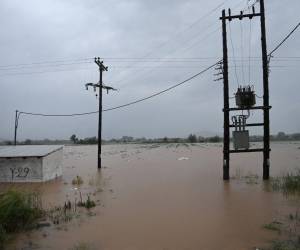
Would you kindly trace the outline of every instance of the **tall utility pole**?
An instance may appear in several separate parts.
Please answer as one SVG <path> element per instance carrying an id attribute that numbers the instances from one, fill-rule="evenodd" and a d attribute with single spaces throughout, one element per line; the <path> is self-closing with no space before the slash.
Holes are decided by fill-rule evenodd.
<path id="1" fill-rule="evenodd" d="M 14 137 L 14 144 L 16 147 L 17 143 L 17 135 L 18 121 L 18 117 L 19 119 L 18 114 L 18 110 L 16 110 L 15 113 L 15 122 Z"/>
<path id="2" fill-rule="evenodd" d="M 230 146 L 230 139 L 229 118 L 229 111 L 227 111 L 229 108 L 229 92 L 228 71 L 228 59 L 227 40 L 226 21 L 225 16 L 226 14 L 224 9 L 222 12 L 222 16 L 223 48 L 223 78 L 224 84 L 223 88 L 224 102 L 224 138 L 223 159 L 223 179 L 228 181 L 229 177 L 229 172 L 230 152 L 229 154 Z"/>
<path id="3" fill-rule="evenodd" d="M 89 83 L 85 84 L 87 91 L 89 86 L 93 87 L 95 92 L 96 92 L 97 87 L 99 90 L 98 94 L 99 102 L 99 108 L 98 127 L 98 154 L 97 160 L 98 158 L 97 165 L 99 170 L 101 167 L 101 151 L 102 131 L 102 89 L 106 89 L 108 94 L 109 89 L 110 90 L 117 90 L 113 88 L 108 86 L 105 86 L 102 79 L 103 71 L 107 71 L 109 67 L 105 67 L 103 63 L 103 61 L 101 61 L 99 57 L 94 59 L 94 62 L 98 65 L 100 77 L 99 75 L 99 79 L 100 78 L 98 83 L 94 84 L 95 83 Z"/>
<path id="4" fill-rule="evenodd" d="M 265 15 L 264 0 L 260 0 L 260 13 L 255 13 L 255 9 L 252 5 L 252 13 L 245 14 L 241 11 L 239 15 L 231 15 L 231 11 L 229 8 L 227 16 L 224 9 L 220 18 L 222 22 L 223 48 L 223 60 L 224 106 L 223 113 L 224 111 L 224 131 L 223 154 L 223 179 L 228 181 L 230 177 L 229 172 L 229 167 L 230 153 L 262 152 L 263 152 L 263 179 L 265 180 L 269 179 L 269 172 L 270 164 L 269 160 L 270 156 L 270 130 L 269 111 L 271 107 L 269 104 L 269 93 L 268 70 L 268 62 L 266 40 Z M 250 105 L 247 103 L 243 105 L 238 105 L 237 98 L 237 93 L 236 96 L 237 107 L 229 108 L 229 90 L 228 67 L 227 35 L 226 30 L 226 20 L 231 21 L 235 19 L 241 20 L 244 18 L 252 19 L 254 17 L 260 17 L 261 23 L 261 41 L 262 53 L 263 75 L 263 106 L 254 106 L 255 101 Z M 242 111 L 245 110 L 263 110 L 263 123 L 244 123 L 242 127 L 249 127 L 264 126 L 264 139 L 263 148 L 248 148 L 248 146 L 238 146 L 234 149 L 230 149 L 230 128 L 236 127 L 236 124 L 230 124 L 230 118 L 229 120 L 230 111 Z M 255 99 L 254 92 L 248 90 L 248 94 L 252 94 Z M 245 139 L 240 137 L 239 143 Z M 245 98 L 244 94 L 243 98 Z"/>
<path id="5" fill-rule="evenodd" d="M 267 49 L 266 40 L 265 17 L 265 13 L 264 0 L 260 0 L 261 25 L 261 45 L 262 51 L 263 73 L 263 106 L 267 108 L 264 109 L 264 142 L 263 165 L 263 179 L 269 179 L 270 157 L 270 131 L 269 108 L 269 91 L 268 68 L 268 62 Z"/>

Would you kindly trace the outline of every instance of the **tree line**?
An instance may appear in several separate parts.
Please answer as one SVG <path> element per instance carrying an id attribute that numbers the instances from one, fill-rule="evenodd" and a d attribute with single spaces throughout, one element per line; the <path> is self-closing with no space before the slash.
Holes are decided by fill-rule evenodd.
<path id="1" fill-rule="evenodd" d="M 196 134 L 189 134 L 186 138 L 182 138 L 178 137 L 174 138 L 167 137 L 159 138 L 154 138 L 156 139 L 142 137 L 138 138 L 135 138 L 131 136 L 123 136 L 120 138 L 115 138 L 108 140 L 102 140 L 103 144 L 131 143 L 215 143 L 222 142 L 223 138 L 217 135 L 210 137 L 197 136 Z M 98 142 L 97 137 L 88 137 L 80 139 L 74 134 L 67 140 L 49 140 L 51 139 L 35 140 L 27 139 L 23 141 L 18 141 L 17 144 L 20 145 L 38 145 L 76 144 L 97 144 Z M 300 141 L 300 133 L 287 134 L 284 132 L 279 132 L 275 135 L 271 135 L 270 138 L 271 141 Z M 259 135 L 250 136 L 250 142 L 259 142 L 263 141 L 263 136 Z M 13 141 L 0 141 L 0 145 L 13 145 Z"/>

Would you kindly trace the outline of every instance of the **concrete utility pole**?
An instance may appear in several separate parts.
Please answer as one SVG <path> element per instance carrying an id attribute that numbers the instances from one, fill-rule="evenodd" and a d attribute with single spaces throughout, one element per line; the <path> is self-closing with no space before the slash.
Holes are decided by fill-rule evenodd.
<path id="1" fill-rule="evenodd" d="M 93 83 L 89 83 L 85 84 L 87 91 L 89 86 L 93 87 L 95 92 L 96 92 L 96 89 L 99 88 L 98 96 L 99 100 L 99 109 L 98 128 L 98 169 L 102 168 L 101 167 L 101 151 L 102 131 L 102 89 L 106 89 L 108 94 L 109 89 L 110 90 L 117 90 L 113 88 L 108 86 L 105 86 L 102 79 L 103 71 L 107 71 L 109 67 L 105 67 L 103 63 L 103 61 L 101 61 L 99 57 L 94 59 L 94 62 L 98 65 L 100 77 L 99 82 L 95 84 Z"/>

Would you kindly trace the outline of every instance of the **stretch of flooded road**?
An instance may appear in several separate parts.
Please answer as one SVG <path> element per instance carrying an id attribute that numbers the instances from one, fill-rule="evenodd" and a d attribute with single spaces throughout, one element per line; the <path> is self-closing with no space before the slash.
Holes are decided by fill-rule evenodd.
<path id="1" fill-rule="evenodd" d="M 254 153 L 231 155 L 231 182 L 222 181 L 222 144 L 154 144 L 152 145 L 103 145 L 103 168 L 98 172 L 96 164 L 97 146 L 65 146 L 64 151 L 64 163 L 62 179 L 42 184 L 30 184 L 0 185 L 2 189 L 12 187 L 34 190 L 41 192 L 44 207 L 63 205 L 65 201 L 78 199 L 79 191 L 85 197 L 89 194 L 98 205 L 85 215 L 58 226 L 54 225 L 17 235 L 14 241 L 9 245 L 8 249 L 70 249 L 78 242 L 88 243 L 95 249 L 118 250 L 163 250 L 226 249 L 230 250 L 253 249 L 267 245 L 273 239 L 277 237 L 276 233 L 265 229 L 261 226 L 279 217 L 297 209 L 297 205 L 279 193 L 269 191 L 268 183 L 262 181 L 262 154 Z M 271 155 L 271 175 L 276 176 L 299 167 L 300 143 L 273 143 Z M 78 187 L 72 185 L 72 179 L 80 175 L 85 183 Z M 247 176 L 252 178 L 241 178 Z"/>

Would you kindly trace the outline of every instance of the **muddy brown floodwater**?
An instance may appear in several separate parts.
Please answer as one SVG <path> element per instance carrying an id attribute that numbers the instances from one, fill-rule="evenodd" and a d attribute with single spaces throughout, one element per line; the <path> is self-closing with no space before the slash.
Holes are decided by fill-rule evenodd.
<path id="1" fill-rule="evenodd" d="M 64 151 L 64 163 L 62 179 L 42 184 L 0 185 L 1 190 L 12 186 L 41 192 L 44 207 L 61 205 L 67 200 L 78 200 L 79 190 L 85 198 L 89 193 L 98 205 L 84 216 L 80 216 L 66 223 L 51 226 L 16 235 L 15 240 L 9 244 L 8 249 L 69 249 L 79 242 L 85 242 L 92 245 L 93 249 L 122 250 L 149 250 L 226 249 L 230 250 L 253 249 L 264 246 L 277 237 L 276 233 L 264 229 L 262 225 L 271 222 L 278 216 L 297 209 L 297 203 L 291 201 L 279 193 L 269 191 L 268 183 L 261 181 L 262 171 L 262 154 L 255 153 L 232 155 L 231 162 L 231 176 L 235 177 L 229 182 L 222 182 L 222 148 L 221 144 L 167 144 L 163 145 L 103 145 L 103 169 L 98 171 L 96 165 L 97 146 L 65 146 Z M 273 143 L 271 157 L 271 175 L 276 176 L 299 167 L 300 143 Z M 72 185 L 72 179 L 78 175 L 82 177 L 84 182 L 78 189 Z M 240 176 L 259 175 L 249 182 Z"/>

